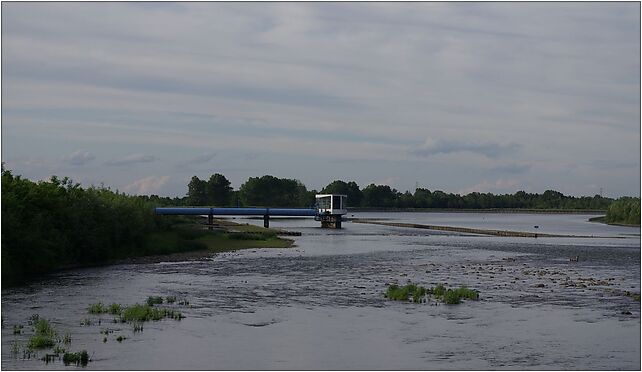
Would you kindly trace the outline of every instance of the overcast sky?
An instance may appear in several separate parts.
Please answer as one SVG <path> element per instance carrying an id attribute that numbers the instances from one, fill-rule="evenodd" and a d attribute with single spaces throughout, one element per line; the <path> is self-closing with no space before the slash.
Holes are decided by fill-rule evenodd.
<path id="1" fill-rule="evenodd" d="M 363 187 L 370 183 L 385 184 L 403 191 L 422 187 L 460 193 L 476 191 L 499 193 L 553 189 L 572 195 L 594 195 L 601 191 L 607 196 L 640 195 L 640 3 L 74 3 L 2 3 L 2 160 L 8 168 L 31 179 L 46 179 L 51 175 L 68 176 L 86 186 L 101 184 L 133 194 L 185 195 L 190 177 L 224 173 L 236 189 L 250 176 L 270 175 L 299 179 L 310 189 L 319 189 L 335 179 L 353 180 Z"/>

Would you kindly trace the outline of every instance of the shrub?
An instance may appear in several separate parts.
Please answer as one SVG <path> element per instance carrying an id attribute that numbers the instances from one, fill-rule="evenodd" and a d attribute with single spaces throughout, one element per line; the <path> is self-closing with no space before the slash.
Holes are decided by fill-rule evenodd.
<path id="1" fill-rule="evenodd" d="M 116 315 L 120 315 L 122 310 L 122 306 L 121 305 L 116 303 L 112 303 L 108 308 L 107 311 L 108 309 L 109 314 Z"/>
<path id="2" fill-rule="evenodd" d="M 107 312 L 107 308 L 106 308 L 99 302 L 100 303 L 93 304 L 89 306 L 88 311 L 91 314 L 101 314 Z"/>
<path id="3" fill-rule="evenodd" d="M 81 352 L 71 353 L 65 353 L 63 356 L 63 363 L 66 365 L 74 364 L 77 366 L 83 366 L 83 367 L 87 365 L 89 360 L 89 356 L 86 350 L 82 350 Z"/>
<path id="4" fill-rule="evenodd" d="M 149 296 L 146 301 L 147 305 L 152 306 L 156 304 L 162 304 L 163 302 L 163 297 L 159 296 Z"/>

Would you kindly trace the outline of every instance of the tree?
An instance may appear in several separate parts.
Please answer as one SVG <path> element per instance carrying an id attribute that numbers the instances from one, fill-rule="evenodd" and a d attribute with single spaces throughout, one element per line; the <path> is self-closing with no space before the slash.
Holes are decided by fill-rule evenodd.
<path id="1" fill-rule="evenodd" d="M 193 176 L 190 181 L 188 185 L 188 200 L 191 205 L 198 206 L 207 205 L 207 182 L 203 180 L 200 180 L 197 176 Z"/>
<path id="2" fill-rule="evenodd" d="M 207 182 L 205 191 L 206 195 L 207 202 L 212 205 L 220 206 L 229 205 L 232 189 L 229 180 L 222 174 L 217 173 L 212 175 Z"/>
<path id="3" fill-rule="evenodd" d="M 294 179 L 278 178 L 270 175 L 266 175 L 261 177 L 250 177 L 239 189 L 240 198 L 244 205 L 251 206 L 282 207 L 308 207 L 312 202 L 307 191 L 305 186 L 299 181 Z"/>
<path id="4" fill-rule="evenodd" d="M 353 207 L 360 206 L 363 198 L 363 194 L 358 185 L 353 181 L 347 183 L 343 181 L 339 180 L 335 180 L 322 189 L 321 193 L 326 194 L 343 194 L 347 196 L 347 206 Z"/>
<path id="5" fill-rule="evenodd" d="M 381 185 L 369 184 L 363 191 L 363 205 L 367 207 L 395 207 L 396 191 L 397 190 L 393 191 L 388 185 Z"/>

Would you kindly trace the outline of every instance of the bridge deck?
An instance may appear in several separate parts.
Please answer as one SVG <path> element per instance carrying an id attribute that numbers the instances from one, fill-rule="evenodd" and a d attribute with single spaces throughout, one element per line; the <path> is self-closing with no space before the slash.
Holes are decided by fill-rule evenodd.
<path id="1" fill-rule="evenodd" d="M 161 215 L 249 215 L 272 216 L 315 216 L 317 212 L 316 209 L 302 208 L 215 208 L 193 207 L 167 207 L 163 208 L 155 208 L 155 213 Z"/>

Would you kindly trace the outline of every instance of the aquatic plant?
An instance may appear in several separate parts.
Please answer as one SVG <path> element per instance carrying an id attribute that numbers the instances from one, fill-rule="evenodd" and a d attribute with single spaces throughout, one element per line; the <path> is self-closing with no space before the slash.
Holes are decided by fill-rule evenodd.
<path id="1" fill-rule="evenodd" d="M 107 308 L 102 305 L 103 304 L 99 302 L 95 304 L 91 304 L 88 308 L 88 312 L 91 314 L 101 314 L 107 312 Z"/>
<path id="2" fill-rule="evenodd" d="M 162 304 L 163 302 L 163 297 L 159 296 L 149 296 L 146 301 L 147 305 L 152 306 L 156 304 Z"/>
<path id="3" fill-rule="evenodd" d="M 13 328 L 13 333 L 14 335 L 19 334 L 21 334 L 23 327 L 22 325 L 14 325 Z"/>
<path id="4" fill-rule="evenodd" d="M 116 339 L 119 343 L 126 339 L 127 338 L 121 335 L 119 335 Z"/>
<path id="5" fill-rule="evenodd" d="M 81 352 L 71 353 L 64 353 L 63 358 L 63 363 L 67 366 L 73 364 L 77 366 L 83 366 L 83 367 L 87 365 L 89 361 L 89 356 L 86 350 L 82 350 Z"/>
<path id="6" fill-rule="evenodd" d="M 80 325 L 83 326 L 91 326 L 92 324 L 92 323 L 91 319 L 87 318 L 86 318 L 82 320 L 81 319 Z"/>
<path id="7" fill-rule="evenodd" d="M 176 297 L 174 296 L 167 296 L 166 298 L 166 302 L 169 304 L 173 304 L 176 300 Z"/>
<path id="8" fill-rule="evenodd" d="M 165 318 L 171 318 L 179 320 L 185 317 L 179 312 L 174 310 L 160 308 L 156 308 L 146 304 L 146 305 L 135 304 L 123 309 L 121 317 L 121 322 L 142 322 L 152 320 L 156 321 Z"/>
<path id="9" fill-rule="evenodd" d="M 107 309 L 107 311 L 109 314 L 116 315 L 120 315 L 121 311 L 122 311 L 122 307 L 121 305 L 116 303 L 112 303 Z"/>
<path id="10" fill-rule="evenodd" d="M 436 297 L 442 297 L 446 291 L 445 285 L 439 284 L 437 286 L 431 289 L 430 293 Z"/>
<path id="11" fill-rule="evenodd" d="M 475 300 L 479 299 L 479 293 L 464 286 L 457 289 L 448 289 L 442 284 L 438 284 L 436 287 L 427 289 L 423 287 L 412 284 L 408 284 L 402 287 L 393 284 L 388 287 L 385 297 L 392 300 L 401 301 L 409 301 L 411 300 L 416 303 L 422 302 L 426 297 L 426 295 L 432 295 L 435 299 L 440 300 L 447 304 L 460 304 L 462 299 L 470 299 Z"/>
<path id="12" fill-rule="evenodd" d="M 182 300 L 178 302 L 178 305 L 184 306 L 188 306 L 190 304 L 189 301 L 185 300 Z"/>
<path id="13" fill-rule="evenodd" d="M 33 323 L 34 329 L 34 335 L 29 339 L 28 348 L 31 349 L 39 349 L 53 347 L 55 344 L 55 340 L 56 332 L 46 319 L 39 318 Z"/>
<path id="14" fill-rule="evenodd" d="M 53 338 L 49 336 L 39 335 L 33 335 L 29 340 L 27 347 L 30 349 L 40 349 L 53 347 L 55 344 L 55 342 Z"/>
<path id="15" fill-rule="evenodd" d="M 62 340 L 65 345 L 69 345 L 71 343 L 72 339 L 70 334 L 69 333 L 65 333 Z"/>
<path id="16" fill-rule="evenodd" d="M 444 303 L 449 304 L 460 304 L 461 302 L 461 298 L 455 290 L 447 289 L 442 296 Z"/>
<path id="17" fill-rule="evenodd" d="M 66 349 L 65 349 L 58 345 L 56 345 L 53 349 L 53 353 L 57 355 L 60 354 L 62 354 L 66 352 Z"/>
<path id="18" fill-rule="evenodd" d="M 134 323 L 133 325 L 133 329 L 132 329 L 134 333 L 143 332 L 143 324 L 139 323 Z"/>
<path id="19" fill-rule="evenodd" d="M 398 301 L 409 301 L 411 297 L 413 302 L 420 302 L 426 294 L 427 290 L 423 287 L 417 286 L 413 284 L 409 284 L 403 287 L 400 287 L 394 284 L 389 286 L 386 295 L 387 298 Z"/>

